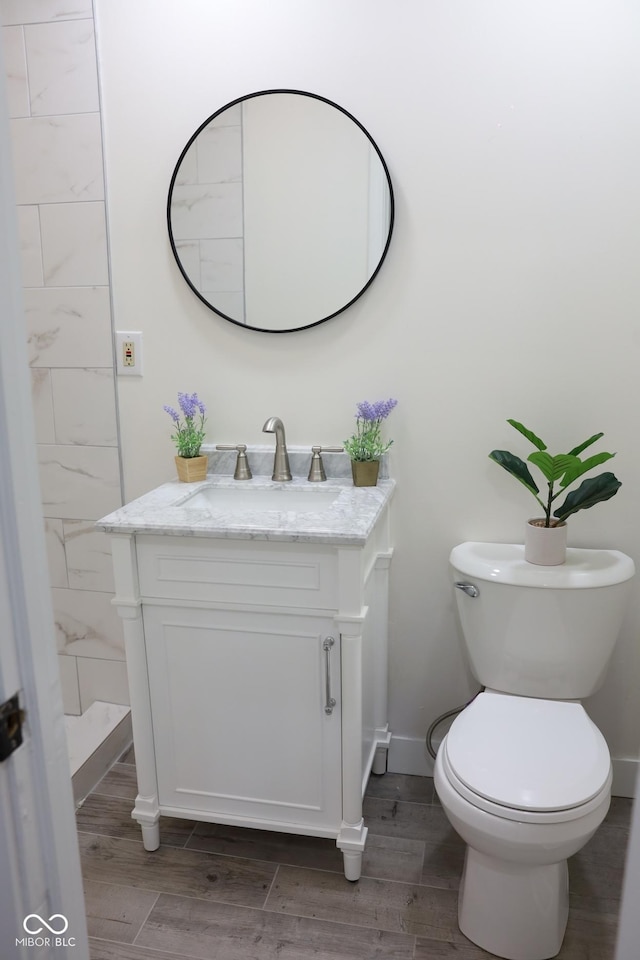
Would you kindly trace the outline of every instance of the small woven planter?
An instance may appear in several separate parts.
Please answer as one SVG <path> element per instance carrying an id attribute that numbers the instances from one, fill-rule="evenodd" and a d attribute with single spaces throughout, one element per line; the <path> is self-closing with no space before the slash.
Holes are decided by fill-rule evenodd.
<path id="1" fill-rule="evenodd" d="M 196 482 L 206 479 L 208 464 L 208 456 L 201 456 L 190 458 L 175 456 L 175 461 L 179 480 L 183 482 Z"/>

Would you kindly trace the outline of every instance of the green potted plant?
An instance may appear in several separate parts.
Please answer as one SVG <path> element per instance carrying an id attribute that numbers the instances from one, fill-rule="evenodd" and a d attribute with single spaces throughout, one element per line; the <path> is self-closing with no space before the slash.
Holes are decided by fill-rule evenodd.
<path id="1" fill-rule="evenodd" d="M 178 453 L 175 457 L 175 461 L 179 479 L 183 482 L 193 482 L 205 479 L 208 465 L 208 457 L 201 454 L 201 446 L 205 436 L 206 408 L 196 394 L 178 393 L 178 402 L 180 413 L 166 404 L 163 408 L 171 417 L 175 427 L 175 432 L 170 438 L 175 442 Z"/>
<path id="2" fill-rule="evenodd" d="M 520 423 L 512 419 L 506 421 L 532 443 L 536 449 L 526 460 L 538 468 L 546 481 L 547 487 L 544 499 L 526 463 L 520 458 L 504 450 L 493 450 L 488 456 L 506 470 L 528 489 L 542 508 L 544 517 L 529 519 L 525 529 L 525 559 L 533 563 L 554 565 L 564 562 L 566 555 L 566 521 L 572 514 L 614 497 L 621 485 L 612 472 L 606 472 L 584 480 L 576 489 L 568 493 L 562 504 L 553 509 L 554 502 L 580 477 L 597 466 L 612 458 L 615 454 L 602 452 L 581 460 L 580 454 L 602 437 L 604 433 L 597 433 L 567 453 L 553 456 L 548 452 L 546 444 L 535 434 Z"/>
<path id="3" fill-rule="evenodd" d="M 388 450 L 392 444 L 392 440 L 385 441 L 382 437 L 381 430 L 382 421 L 386 419 L 397 404 L 397 400 L 391 399 L 372 402 L 364 401 L 357 404 L 356 423 L 356 432 L 344 442 L 344 449 L 350 458 L 354 485 L 359 486 L 376 486 L 378 478 L 380 459 Z"/>

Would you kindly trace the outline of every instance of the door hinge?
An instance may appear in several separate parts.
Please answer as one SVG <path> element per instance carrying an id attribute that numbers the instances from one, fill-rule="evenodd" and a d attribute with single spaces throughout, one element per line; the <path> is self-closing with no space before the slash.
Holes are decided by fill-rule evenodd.
<path id="1" fill-rule="evenodd" d="M 0 762 L 5 760 L 23 743 L 22 726 L 25 715 L 19 704 L 19 696 L 17 692 L 14 696 L 0 705 Z"/>

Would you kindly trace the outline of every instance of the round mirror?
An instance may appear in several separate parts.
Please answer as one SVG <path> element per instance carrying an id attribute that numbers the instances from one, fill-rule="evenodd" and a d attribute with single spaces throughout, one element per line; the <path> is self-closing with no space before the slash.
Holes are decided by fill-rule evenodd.
<path id="1" fill-rule="evenodd" d="M 393 228 L 394 204 L 390 175 L 378 147 L 361 124 L 343 108 L 317 95 L 291 90 L 272 90 L 241 97 L 214 113 L 193 134 L 179 158 L 170 183 L 167 210 L 170 243 L 178 265 L 189 286 L 206 305 L 226 319 L 257 331 L 284 332 L 314 326 L 345 310 L 365 291 L 379 270 L 387 252 Z"/>

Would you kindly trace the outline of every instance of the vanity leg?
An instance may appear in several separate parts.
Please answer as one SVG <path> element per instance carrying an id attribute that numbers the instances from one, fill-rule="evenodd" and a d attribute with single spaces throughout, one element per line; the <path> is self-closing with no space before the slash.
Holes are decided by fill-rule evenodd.
<path id="1" fill-rule="evenodd" d="M 384 775 L 387 771 L 387 746 L 382 747 L 378 747 L 375 752 L 372 767 L 372 773 L 379 775 Z"/>
<path id="2" fill-rule="evenodd" d="M 349 692 L 342 699 L 342 820 L 336 843 L 343 853 L 345 878 L 352 881 L 358 880 L 361 873 L 361 863 L 366 841 L 367 831 L 363 818 L 362 749 L 363 738 L 362 727 L 363 706 L 361 673 L 364 615 L 339 624 L 341 643 L 342 689 Z"/>
<path id="3" fill-rule="evenodd" d="M 343 850 L 344 872 L 346 880 L 355 881 L 360 880 L 362 864 L 362 853 Z"/>
<path id="4" fill-rule="evenodd" d="M 336 845 L 343 853 L 344 874 L 347 880 L 356 881 L 361 877 L 362 858 L 365 847 L 368 830 L 362 819 L 359 824 L 350 825 L 343 821 L 339 835 L 336 841 Z"/>
<path id="5" fill-rule="evenodd" d="M 138 795 L 132 814 L 132 818 L 136 820 L 141 827 L 143 844 L 144 848 L 149 851 L 154 851 L 160 846 L 159 825 L 160 813 L 156 797 L 142 797 Z"/>
<path id="6" fill-rule="evenodd" d="M 154 851 L 159 848 L 160 844 L 159 827 L 159 822 L 153 824 L 140 823 L 142 833 L 143 845 L 146 851 Z"/>
<path id="7" fill-rule="evenodd" d="M 157 850 L 160 844 L 159 829 L 160 816 L 148 676 L 141 600 L 139 596 L 137 566 L 134 537 L 127 535 L 112 537 L 112 552 L 117 591 L 125 595 L 116 598 L 116 605 L 123 624 L 128 678 L 133 707 L 131 714 L 134 744 L 136 753 L 136 770 L 138 793 L 131 817 L 140 824 L 144 848 L 150 851 Z"/>

